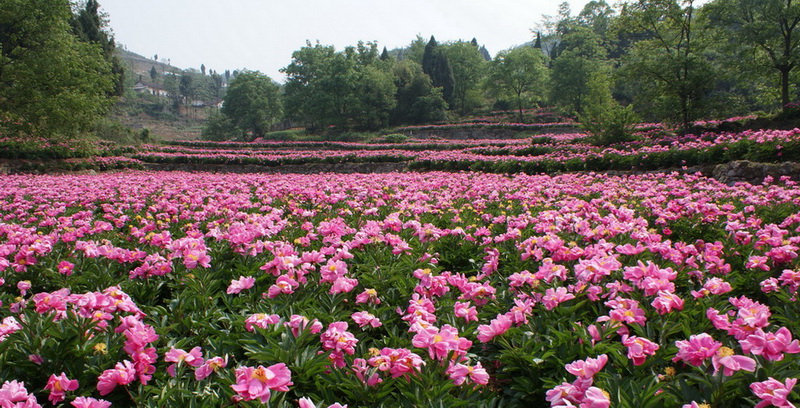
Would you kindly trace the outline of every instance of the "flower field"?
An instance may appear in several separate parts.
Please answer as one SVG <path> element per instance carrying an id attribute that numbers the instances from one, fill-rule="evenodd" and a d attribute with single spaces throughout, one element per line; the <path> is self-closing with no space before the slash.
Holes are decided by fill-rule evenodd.
<path id="1" fill-rule="evenodd" d="M 336 142 L 256 142 L 252 143 L 184 141 L 165 146 L 144 144 L 131 158 L 144 163 L 249 164 L 268 166 L 314 163 L 360 163 L 403 162 L 412 170 L 424 171 L 437 170 L 467 170 L 497 173 L 525 173 L 530 174 L 573 171 L 650 170 L 725 163 L 743 159 L 762 162 L 800 161 L 800 129 L 712 133 L 705 133 L 700 135 L 668 136 L 643 132 L 637 141 L 611 146 L 593 146 L 584 133 L 549 134 L 520 139 L 475 139 L 459 140 L 437 139 L 411 139 L 404 143 L 380 144 Z"/>
<path id="2" fill-rule="evenodd" d="M 701 176 L 669 174 L 616 177 L 597 174 L 542 176 L 439 172 L 341 175 L 248 175 L 130 171 L 98 175 L 0 176 L 0 407 L 129 407 L 316 406 L 383 407 L 609 407 L 789 407 L 800 400 L 794 386 L 800 373 L 800 323 L 798 253 L 800 249 L 800 187 L 788 179 L 727 186 Z"/>

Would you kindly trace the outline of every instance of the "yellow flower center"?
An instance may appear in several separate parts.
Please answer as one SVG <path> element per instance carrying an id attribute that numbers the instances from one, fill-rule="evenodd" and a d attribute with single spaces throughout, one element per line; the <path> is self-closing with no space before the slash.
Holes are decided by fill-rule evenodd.
<path id="1" fill-rule="evenodd" d="M 728 347 L 722 347 L 717 351 L 718 356 L 723 357 L 731 356 L 735 354 L 733 349 L 732 349 Z"/>

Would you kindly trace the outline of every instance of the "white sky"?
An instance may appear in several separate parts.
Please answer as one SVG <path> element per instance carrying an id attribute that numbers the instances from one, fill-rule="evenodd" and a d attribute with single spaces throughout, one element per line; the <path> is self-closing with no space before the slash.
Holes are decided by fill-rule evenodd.
<path id="1" fill-rule="evenodd" d="M 117 43 L 126 45 L 128 50 L 152 58 L 156 53 L 160 60 L 170 59 L 171 64 L 180 68 L 199 68 L 201 64 L 217 71 L 240 69 L 258 70 L 281 82 L 286 79 L 278 70 L 290 64 L 292 52 L 305 45 L 306 40 L 335 46 L 338 51 L 361 40 L 378 42 L 379 50 L 384 46 L 390 49 L 408 45 L 420 33 L 426 40 L 433 34 L 439 42 L 477 39 L 494 56 L 497 52 L 532 40 L 531 29 L 541 22 L 543 15 L 555 15 L 562 0 L 262 0 L 100 0 L 101 8 L 108 16 Z M 573 15 L 577 14 L 589 0 L 569 0 Z"/>

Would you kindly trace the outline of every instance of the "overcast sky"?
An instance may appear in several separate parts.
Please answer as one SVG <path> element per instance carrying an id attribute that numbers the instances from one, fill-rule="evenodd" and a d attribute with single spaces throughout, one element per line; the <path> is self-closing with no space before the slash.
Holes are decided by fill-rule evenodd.
<path id="1" fill-rule="evenodd" d="M 278 70 L 290 64 L 292 52 L 305 45 L 306 40 L 335 46 L 338 51 L 361 40 L 378 42 L 379 48 L 385 46 L 389 49 L 406 46 L 419 34 L 427 39 L 433 34 L 439 42 L 477 39 L 494 56 L 498 51 L 533 40 L 531 29 L 541 22 L 543 15 L 555 15 L 561 0 L 259 0 L 100 0 L 102 10 L 106 13 L 118 44 L 124 44 L 128 50 L 152 58 L 156 53 L 161 61 L 169 59 L 172 65 L 182 68 L 199 68 L 201 64 L 217 71 L 240 69 L 258 70 L 281 82 L 286 78 Z M 587 0 L 571 0 L 570 5 L 574 16 L 582 9 Z"/>

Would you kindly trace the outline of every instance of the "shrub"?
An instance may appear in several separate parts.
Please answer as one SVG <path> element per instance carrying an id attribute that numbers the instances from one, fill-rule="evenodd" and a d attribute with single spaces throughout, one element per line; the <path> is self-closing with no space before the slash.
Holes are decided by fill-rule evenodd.
<path id="1" fill-rule="evenodd" d="M 605 146 L 635 140 L 635 125 L 640 122 L 640 118 L 636 115 L 631 106 L 623 107 L 616 104 L 606 109 L 590 111 L 585 115 L 579 117 L 581 128 L 585 130 L 592 136 L 591 141 L 594 145 Z"/>

